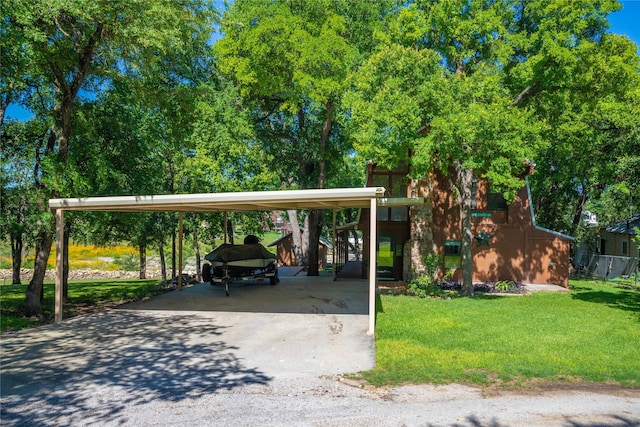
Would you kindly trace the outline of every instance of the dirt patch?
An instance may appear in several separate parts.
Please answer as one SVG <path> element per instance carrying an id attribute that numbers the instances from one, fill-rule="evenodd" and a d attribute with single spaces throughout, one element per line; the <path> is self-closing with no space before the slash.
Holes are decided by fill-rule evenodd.
<path id="1" fill-rule="evenodd" d="M 615 396 L 630 397 L 640 397 L 640 388 L 625 387 L 619 384 L 613 383 L 603 383 L 589 382 L 579 379 L 573 379 L 566 381 L 552 381 L 540 379 L 533 379 L 524 381 L 520 380 L 507 383 L 496 381 L 489 385 L 482 388 L 483 396 L 487 397 L 517 395 L 530 396 L 566 395 L 568 393 L 586 393 L 603 394 Z"/>
<path id="2" fill-rule="evenodd" d="M 586 393 L 608 395 L 620 397 L 640 398 L 640 388 L 625 387 L 615 383 L 597 383 L 574 379 L 570 381 L 553 381 L 538 379 L 514 381 L 506 383 L 496 379 L 492 381 L 490 385 L 466 384 L 427 384 L 405 383 L 393 386 L 388 385 L 382 386 L 373 386 L 358 374 L 341 376 L 327 377 L 353 387 L 364 389 L 377 394 L 386 394 L 399 390 L 419 390 L 430 392 L 437 390 L 439 394 L 452 389 L 458 397 L 464 394 L 479 394 L 483 397 L 536 396 L 536 397 Z"/>

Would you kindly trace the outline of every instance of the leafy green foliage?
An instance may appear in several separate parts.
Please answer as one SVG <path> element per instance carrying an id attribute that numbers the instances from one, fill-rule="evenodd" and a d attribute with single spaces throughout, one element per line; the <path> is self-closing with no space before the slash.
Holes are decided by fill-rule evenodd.
<path id="1" fill-rule="evenodd" d="M 496 289 L 502 292 L 506 292 L 514 288 L 515 288 L 516 284 L 513 281 L 509 280 L 503 280 L 501 281 L 495 282 L 494 285 Z"/>
<path id="2" fill-rule="evenodd" d="M 412 294 L 422 298 L 429 296 L 444 296 L 445 294 L 439 286 L 442 280 L 438 279 L 437 276 L 440 264 L 440 258 L 438 254 L 428 254 L 423 256 L 423 264 L 425 267 L 425 273 L 418 275 L 414 272 L 411 279 L 408 284 L 409 290 Z"/>
<path id="3" fill-rule="evenodd" d="M 511 67 L 510 74 L 514 81 L 530 90 L 523 102 L 532 107 L 537 117 L 547 123 L 543 137 L 553 143 L 538 152 L 536 173 L 530 180 L 539 223 L 551 228 L 581 237 L 585 231 L 581 223 L 582 212 L 586 209 L 598 214 L 605 223 L 613 219 L 619 219 L 628 213 L 628 208 L 638 204 L 625 191 L 638 192 L 638 181 L 632 165 L 637 164 L 638 138 L 637 116 L 640 61 L 635 44 L 623 37 L 606 33 L 606 14 L 621 7 L 616 1 L 600 2 L 582 1 L 578 8 L 563 8 L 544 2 L 534 2 L 527 9 L 531 29 L 522 33 L 530 39 L 523 47 L 530 59 Z"/>

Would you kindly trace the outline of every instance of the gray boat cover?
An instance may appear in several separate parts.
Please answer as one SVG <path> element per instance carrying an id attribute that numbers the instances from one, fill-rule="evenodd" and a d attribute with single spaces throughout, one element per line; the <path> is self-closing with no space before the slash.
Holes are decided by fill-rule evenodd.
<path id="1" fill-rule="evenodd" d="M 205 259 L 211 262 L 221 262 L 226 263 L 236 261 L 255 259 L 271 259 L 276 260 L 277 256 L 269 251 L 263 246 L 260 244 L 248 244 L 242 245 L 222 244 L 213 251 L 204 256 Z"/>

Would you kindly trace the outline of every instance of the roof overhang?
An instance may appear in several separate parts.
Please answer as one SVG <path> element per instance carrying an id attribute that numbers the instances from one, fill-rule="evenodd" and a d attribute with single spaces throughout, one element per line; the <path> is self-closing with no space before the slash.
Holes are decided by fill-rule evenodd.
<path id="1" fill-rule="evenodd" d="M 417 206 L 425 204 L 423 197 L 417 197 L 415 198 L 381 198 L 377 200 L 378 206 L 383 207 L 398 207 Z"/>
<path id="2" fill-rule="evenodd" d="M 365 187 L 359 188 L 320 189 L 247 192 L 217 193 L 162 195 L 123 196 L 103 197 L 49 199 L 49 205 L 50 209 L 104 211 L 138 212 L 151 211 L 199 212 L 208 211 L 267 211 L 281 209 L 326 209 L 369 208 L 371 199 L 383 197 L 385 189 L 381 187 Z"/>

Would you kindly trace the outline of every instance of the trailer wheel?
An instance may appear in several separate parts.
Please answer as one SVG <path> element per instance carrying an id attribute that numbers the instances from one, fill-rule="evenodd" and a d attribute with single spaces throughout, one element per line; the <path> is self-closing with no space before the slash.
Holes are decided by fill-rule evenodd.
<path id="1" fill-rule="evenodd" d="M 211 265 L 208 263 L 204 263 L 202 266 L 202 276 L 203 282 L 211 282 L 212 277 L 211 270 Z"/>

